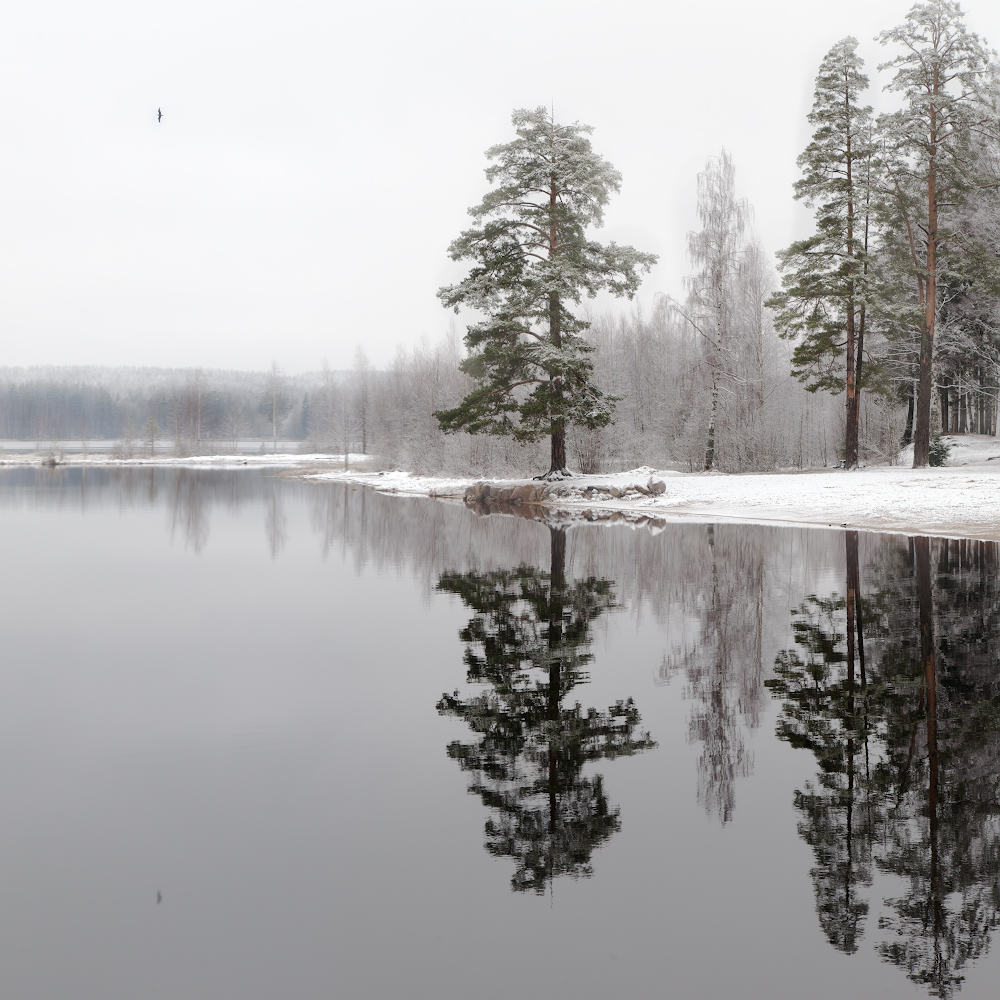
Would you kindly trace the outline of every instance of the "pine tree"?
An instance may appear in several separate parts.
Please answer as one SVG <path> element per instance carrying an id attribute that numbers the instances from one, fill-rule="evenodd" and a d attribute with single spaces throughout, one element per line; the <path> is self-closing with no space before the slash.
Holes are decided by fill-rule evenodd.
<path id="1" fill-rule="evenodd" d="M 513 112 L 517 140 L 488 149 L 487 181 L 496 185 L 470 212 L 477 226 L 462 233 L 449 247 L 452 260 L 475 262 L 470 274 L 461 282 L 441 289 L 438 294 L 445 307 L 472 307 L 486 317 L 468 326 L 465 341 L 469 354 L 459 367 L 475 380 L 476 386 L 457 407 L 435 413 L 443 430 L 509 435 L 520 441 L 535 441 L 547 434 L 551 437 L 550 477 L 568 476 L 564 432 L 570 423 L 592 429 L 609 424 L 616 399 L 602 393 L 592 381 L 591 347 L 581 335 L 589 324 L 569 309 L 602 290 L 631 298 L 656 258 L 627 246 L 603 245 L 587 238 L 588 226 L 600 227 L 609 196 L 620 189 L 621 175 L 590 147 L 591 127 L 579 124 L 559 125 L 545 108 Z"/>
<path id="2" fill-rule="evenodd" d="M 889 154 L 890 186 L 910 275 L 915 284 L 920 343 L 913 467 L 927 466 L 929 458 L 934 341 L 947 255 L 961 249 L 962 240 L 949 215 L 982 180 L 976 174 L 975 138 L 994 143 L 998 137 L 996 94 L 989 91 L 990 54 L 977 35 L 965 28 L 961 6 L 948 0 L 934 0 L 913 5 L 904 24 L 877 36 L 882 44 L 896 43 L 905 51 L 879 68 L 897 71 L 886 89 L 901 94 L 905 105 L 897 112 L 881 117 L 880 124 Z M 971 258 L 983 256 L 976 250 Z"/>
<path id="3" fill-rule="evenodd" d="M 810 143 L 797 160 L 804 176 L 795 184 L 795 197 L 816 210 L 816 233 L 778 253 L 784 288 L 768 302 L 776 312 L 775 322 L 783 336 L 798 340 L 792 359 L 793 372 L 813 391 L 846 392 L 845 467 L 857 467 L 860 394 L 864 378 L 864 342 L 869 271 L 869 248 L 874 170 L 871 107 L 860 105 L 860 96 L 869 85 L 854 37 L 845 37 L 833 46 L 820 65 L 809 123 L 816 128 Z"/>

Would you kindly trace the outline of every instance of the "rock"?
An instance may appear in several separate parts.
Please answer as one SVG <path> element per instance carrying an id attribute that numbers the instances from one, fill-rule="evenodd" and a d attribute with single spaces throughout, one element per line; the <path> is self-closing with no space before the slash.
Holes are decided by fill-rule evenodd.
<path id="1" fill-rule="evenodd" d="M 622 491 L 615 487 L 613 486 L 608 488 L 608 491 L 612 497 L 616 498 L 620 498 L 622 495 Z"/>
<path id="2" fill-rule="evenodd" d="M 659 495 L 664 493 L 666 489 L 665 482 L 656 480 L 650 479 L 648 485 L 649 492 L 654 495 Z"/>
<path id="3" fill-rule="evenodd" d="M 499 491 L 499 498 L 501 502 L 506 502 L 511 499 L 512 489 L 510 488 L 504 488 Z"/>
<path id="4" fill-rule="evenodd" d="M 498 501 L 501 492 L 501 488 L 495 485 L 489 485 L 489 497 L 492 499 L 497 499 Z"/>
<path id="5" fill-rule="evenodd" d="M 642 494 L 647 495 L 651 495 L 651 491 L 645 487 L 638 484 L 635 484 L 633 488 Z"/>

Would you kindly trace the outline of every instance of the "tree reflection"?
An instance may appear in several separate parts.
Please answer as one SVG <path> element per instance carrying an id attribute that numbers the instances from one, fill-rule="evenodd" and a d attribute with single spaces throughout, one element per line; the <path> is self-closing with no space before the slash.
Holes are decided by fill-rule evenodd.
<path id="1" fill-rule="evenodd" d="M 591 577 L 568 585 L 565 579 L 566 530 L 550 526 L 551 572 L 528 566 L 482 573 L 443 574 L 437 589 L 458 595 L 476 613 L 461 632 L 468 682 L 486 686 L 479 694 L 463 699 L 458 692 L 442 696 L 437 711 L 463 720 L 477 737 L 471 742 L 452 742 L 447 751 L 472 778 L 469 788 L 493 812 L 486 824 L 486 849 L 494 855 L 514 859 L 517 867 L 511 881 L 513 890 L 543 893 L 559 875 L 590 876 L 592 852 L 620 828 L 619 809 L 609 804 L 601 775 L 583 776 L 584 766 L 589 762 L 631 755 L 655 746 L 647 732 L 636 732 L 641 717 L 630 698 L 602 711 L 563 703 L 572 690 L 589 679 L 586 669 L 593 657 L 589 650 L 592 623 L 616 604 L 610 580 Z"/>
<path id="2" fill-rule="evenodd" d="M 874 592 L 866 601 L 860 594 L 857 534 L 847 533 L 847 597 L 809 598 L 796 612 L 793 622 L 797 648 L 780 653 L 771 690 L 783 700 L 778 737 L 813 753 L 820 768 L 816 784 L 796 793 L 800 835 L 812 846 L 817 863 L 812 872 L 820 921 L 831 943 L 846 952 L 856 951 L 870 904 L 861 891 L 871 885 L 873 866 L 901 887 L 883 902 L 876 951 L 936 997 L 950 997 L 960 988 L 965 967 L 987 950 L 1000 913 L 1000 682 L 995 660 L 1000 642 L 1000 593 L 996 544 L 913 538 L 904 548 L 893 542 L 873 564 Z"/>
<path id="3" fill-rule="evenodd" d="M 798 748 L 811 750 L 820 767 L 816 782 L 795 793 L 795 806 L 801 817 L 797 831 L 814 851 L 815 865 L 811 871 L 819 923 L 831 944 L 848 954 L 856 951 L 870 904 L 859 895 L 859 888 L 872 885 L 872 841 L 881 816 L 869 790 L 871 703 L 873 690 L 868 681 L 864 657 L 863 621 L 874 618 L 873 610 L 863 605 L 858 578 L 858 533 L 847 532 L 847 597 L 809 598 L 793 613 L 793 631 L 798 649 L 781 651 L 776 661 L 775 678 L 766 682 L 773 694 L 785 700 L 776 735 Z"/>
<path id="4" fill-rule="evenodd" d="M 686 566 L 695 569 L 680 603 L 687 621 L 696 625 L 697 632 L 690 636 L 682 626 L 678 631 L 685 636 L 682 647 L 665 656 L 659 675 L 664 682 L 681 671 L 687 684 L 685 694 L 692 704 L 687 737 L 701 748 L 698 763 L 698 802 L 724 825 L 732 820 L 735 811 L 737 779 L 747 777 L 753 770 L 753 754 L 747 736 L 757 725 L 765 696 L 762 659 L 764 584 L 764 552 L 759 537 L 738 529 L 721 529 L 707 524 L 698 558 L 691 558 Z"/>

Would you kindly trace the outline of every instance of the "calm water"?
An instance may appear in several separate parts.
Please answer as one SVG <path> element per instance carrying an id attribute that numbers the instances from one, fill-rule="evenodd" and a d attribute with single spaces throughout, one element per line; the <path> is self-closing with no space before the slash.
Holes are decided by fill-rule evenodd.
<path id="1" fill-rule="evenodd" d="M 1000 915 L 1000 588 L 995 544 L 731 525 L 550 524 L 427 500 L 388 498 L 351 486 L 280 481 L 255 471 L 0 472 L 0 996 L 16 998 L 607 998 L 996 997 L 1000 984 L 993 938 Z"/>

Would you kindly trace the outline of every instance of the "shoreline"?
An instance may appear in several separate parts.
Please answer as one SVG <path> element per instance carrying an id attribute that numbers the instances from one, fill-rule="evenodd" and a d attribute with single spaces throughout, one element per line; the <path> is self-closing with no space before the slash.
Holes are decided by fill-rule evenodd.
<path id="1" fill-rule="evenodd" d="M 468 476 L 419 476 L 398 470 L 378 472 L 343 468 L 343 456 L 320 454 L 238 454 L 179 457 L 161 456 L 118 458 L 106 454 L 60 456 L 0 454 L 0 470 L 19 468 L 100 468 L 273 469 L 283 477 L 312 482 L 348 482 L 366 486 L 383 493 L 445 499 L 471 504 L 465 495 L 475 484 L 492 484 L 495 493 L 531 486 L 546 493 L 525 503 L 497 497 L 473 502 L 481 511 L 526 515 L 532 506 L 583 521 L 588 510 L 599 514 L 602 521 L 619 512 L 624 522 L 695 523 L 717 522 L 856 530 L 1000 541 L 1000 460 L 1000 439 L 970 435 L 952 439 L 952 463 L 940 468 L 914 469 L 901 466 L 874 466 L 848 471 L 840 469 L 785 470 L 763 473 L 686 473 L 643 466 L 624 473 L 581 475 L 550 483 L 526 479 L 478 479 Z M 357 466 L 372 459 L 353 454 L 348 461 Z"/>

